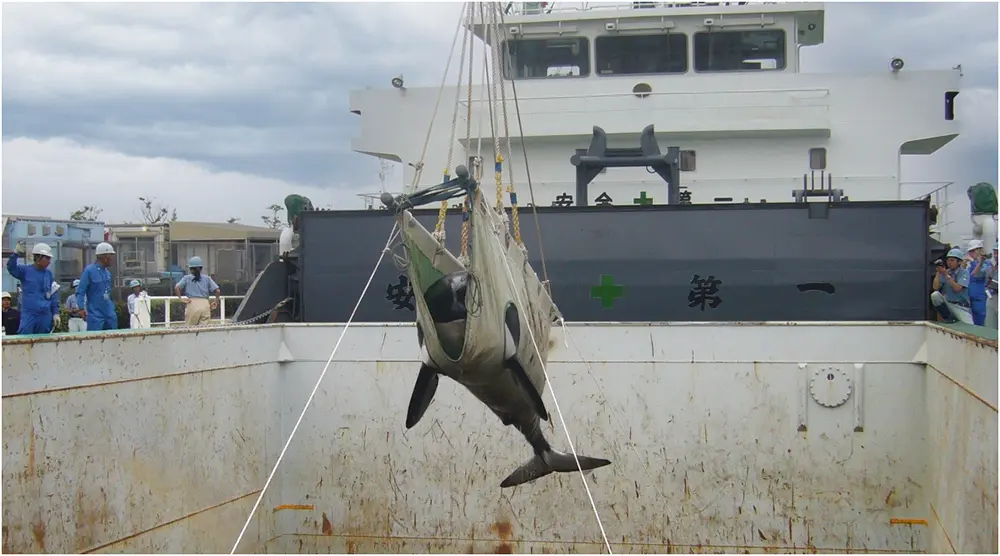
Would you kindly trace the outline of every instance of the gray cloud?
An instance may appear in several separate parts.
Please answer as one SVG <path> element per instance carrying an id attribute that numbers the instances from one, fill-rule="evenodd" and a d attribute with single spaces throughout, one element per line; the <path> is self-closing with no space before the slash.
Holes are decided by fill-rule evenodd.
<path id="1" fill-rule="evenodd" d="M 826 15 L 826 42 L 821 46 L 803 49 L 803 71 L 841 71 L 862 72 L 885 71 L 891 58 L 899 56 L 906 61 L 905 70 L 940 70 L 962 65 L 962 91 L 957 100 L 957 112 L 962 128 L 961 136 L 932 156 L 903 157 L 903 179 L 909 181 L 955 181 L 954 194 L 964 198 L 966 186 L 981 181 L 997 182 L 998 114 L 997 3 L 938 2 L 934 3 L 828 3 Z"/>
<path id="2" fill-rule="evenodd" d="M 460 7 L 457 3 L 417 4 L 361 3 L 319 4 L 206 3 L 76 4 L 3 4 L 3 134 L 6 155 L 12 146 L 38 156 L 47 147 L 84 163 L 83 150 L 97 148 L 103 163 L 116 159 L 138 169 L 143 159 L 177 159 L 165 167 L 198 173 L 198 183 L 211 183 L 210 175 L 226 175 L 219 183 L 236 184 L 234 176 L 244 176 L 282 198 L 290 187 L 330 192 L 330 199 L 357 206 L 353 192 L 374 189 L 378 165 L 372 158 L 350 152 L 350 139 L 357 131 L 357 117 L 348 112 L 348 90 L 386 86 L 390 77 L 402 72 L 411 86 L 439 84 Z M 827 3 L 826 45 L 803 49 L 803 71 L 884 71 L 891 56 L 903 56 L 908 70 L 951 68 L 961 62 L 965 76 L 958 107 L 964 135 L 933 157 L 915 157 L 904 164 L 904 177 L 972 182 L 997 179 L 997 5 L 986 3 Z M 36 183 L 47 180 L 19 173 L 47 169 L 21 164 L 16 175 L 8 164 L 3 169 L 5 184 Z M 126 201 L 107 201 L 108 211 L 128 212 Z M 25 203 L 31 201 L 4 191 L 4 202 Z M 242 209 L 250 219 L 261 210 L 250 205 Z M 177 194 L 176 204 L 184 204 L 186 195 Z M 65 202 L 83 204 L 77 197 Z"/>
<path id="3" fill-rule="evenodd" d="M 439 34 L 440 28 L 453 28 L 459 5 L 363 4 L 170 4 L 133 5 L 77 4 L 8 4 L 3 7 L 4 138 L 23 137 L 38 139 L 62 137 L 136 156 L 163 156 L 201 162 L 218 169 L 252 173 L 314 185 L 337 185 L 373 179 L 372 165 L 350 150 L 350 139 L 356 128 L 355 116 L 348 112 L 347 90 L 385 83 L 401 70 L 414 85 L 433 82 L 442 69 L 451 37 Z M 399 15 L 401 19 L 385 18 L 383 10 Z M 431 38 L 413 43 L 415 35 Z"/>

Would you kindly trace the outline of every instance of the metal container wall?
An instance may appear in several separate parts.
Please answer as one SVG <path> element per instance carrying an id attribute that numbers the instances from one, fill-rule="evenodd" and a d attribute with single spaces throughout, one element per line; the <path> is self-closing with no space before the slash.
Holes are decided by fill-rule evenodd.
<path id="1" fill-rule="evenodd" d="M 765 324 L 689 323 L 672 325 L 571 325 L 554 333 L 548 370 L 559 406 L 578 453 L 613 460 L 587 480 L 614 552 L 928 551 L 997 552 L 997 481 L 996 344 L 926 324 L 813 323 Z M 3 552 L 225 552 L 231 547 L 343 328 L 330 325 L 273 325 L 199 331 L 134 332 L 34 341 L 3 341 Z M 604 543 L 579 473 L 552 475 L 511 490 L 499 490 L 499 482 L 532 454 L 526 443 L 459 386 L 445 378 L 424 418 L 409 432 L 402 425 L 419 363 L 412 325 L 360 325 L 349 329 L 241 545 L 241 550 L 272 553 L 387 552 L 600 552 Z M 566 435 L 550 391 L 543 396 L 553 417 L 545 432 L 556 449 L 568 450 Z"/>
<path id="2" fill-rule="evenodd" d="M 923 320 L 929 308 L 928 202 L 901 202 L 845 202 L 831 205 L 827 218 L 812 217 L 805 203 L 716 205 L 538 208 L 546 265 L 555 301 L 570 322 L 808 321 Z M 302 216 L 303 301 L 305 322 L 347 322 L 388 238 L 394 219 L 387 211 L 317 211 Z M 387 255 L 355 317 L 355 322 L 412 322 L 414 318 L 406 274 Z M 520 209 L 520 229 L 534 271 L 544 278 L 532 209 Z M 460 249 L 461 215 L 453 209 L 446 219 L 447 245 L 456 254 Z M 437 210 L 420 210 L 417 218 L 430 230 L 436 224 Z"/>
<path id="3" fill-rule="evenodd" d="M 928 422 L 927 444 L 929 449 L 928 468 L 929 481 L 925 489 L 930 500 L 930 513 L 937 526 L 932 527 L 927 553 L 998 553 L 997 479 L 998 463 L 998 354 L 996 341 L 990 342 L 943 327 L 929 326 L 926 340 L 926 411 Z"/>
<path id="4" fill-rule="evenodd" d="M 281 335 L 279 330 L 245 328 L 236 330 L 135 332 L 122 332 L 29 340 L 3 339 L 3 552 L 27 553 L 125 552 L 129 553 L 228 552 L 281 448 L 274 440 L 280 436 L 280 374 L 276 356 Z M 251 547 L 273 536 L 269 512 L 246 533 Z"/>

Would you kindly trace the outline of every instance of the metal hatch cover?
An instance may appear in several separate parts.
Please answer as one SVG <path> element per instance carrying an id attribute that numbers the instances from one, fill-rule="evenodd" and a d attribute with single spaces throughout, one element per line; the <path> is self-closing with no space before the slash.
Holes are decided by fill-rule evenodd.
<path id="1" fill-rule="evenodd" d="M 830 408 L 834 408 L 844 404 L 850 398 L 853 388 L 852 380 L 848 375 L 838 368 L 832 367 L 824 367 L 815 371 L 810 382 L 810 393 L 812 397 L 819 405 Z"/>

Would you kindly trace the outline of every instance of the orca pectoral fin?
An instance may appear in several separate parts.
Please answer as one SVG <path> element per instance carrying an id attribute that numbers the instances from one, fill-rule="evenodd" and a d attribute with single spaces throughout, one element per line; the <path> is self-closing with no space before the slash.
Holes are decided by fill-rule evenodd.
<path id="1" fill-rule="evenodd" d="M 435 370 L 424 363 L 420 369 L 409 404 L 406 421 L 406 429 L 411 428 L 417 424 L 424 414 L 429 406 L 435 394 L 439 381 L 439 373 Z"/>
<path id="2" fill-rule="evenodd" d="M 543 421 L 548 421 L 549 415 L 543 401 L 541 396 L 535 388 L 528 377 L 523 367 L 517 359 L 513 357 L 505 361 L 505 366 L 510 370 L 515 380 L 529 399 L 537 414 Z"/>

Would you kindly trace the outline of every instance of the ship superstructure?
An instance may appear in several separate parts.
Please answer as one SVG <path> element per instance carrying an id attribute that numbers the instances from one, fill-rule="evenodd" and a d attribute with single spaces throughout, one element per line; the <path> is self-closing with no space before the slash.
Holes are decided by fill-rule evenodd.
<path id="1" fill-rule="evenodd" d="M 800 50 L 824 42 L 823 4 L 763 3 L 694 4 L 634 2 L 624 4 L 508 3 L 500 33 L 490 37 L 488 24 L 475 23 L 476 37 L 504 52 L 503 77 L 509 104 L 516 86 L 517 107 L 509 122 L 513 153 L 527 150 L 535 202 L 541 206 L 668 203 L 666 183 L 647 168 L 615 168 L 603 171 L 580 199 L 569 157 L 589 146 L 594 125 L 605 130 L 609 146 L 633 146 L 641 130 L 652 123 L 659 145 L 679 148 L 681 192 L 675 203 L 789 202 L 804 183 L 840 189 L 849 201 L 913 199 L 913 189 L 904 190 L 900 177 L 902 156 L 931 155 L 957 137 L 959 129 L 956 106 L 961 70 L 913 71 L 899 58 L 886 61 L 885 71 L 870 73 L 802 73 Z M 404 183 L 411 183 L 439 93 L 439 87 L 407 88 L 399 78 L 394 87 L 351 92 L 350 109 L 360 117 L 360 133 L 351 143 L 353 150 L 404 164 Z M 437 110 L 423 165 L 418 187 L 438 183 L 449 148 L 452 110 Z M 458 127 L 463 130 L 470 111 L 473 140 L 491 144 L 488 103 L 480 86 L 473 86 L 471 111 L 466 100 L 459 98 Z M 527 184 L 525 165 L 519 154 L 511 162 L 516 183 Z M 456 102 L 456 87 L 444 89 L 440 105 L 446 108 Z M 465 146 L 461 133 L 453 145 L 458 161 Z M 937 220 L 943 224 L 962 217 L 942 215 Z M 474 144 L 464 154 L 476 156 Z"/>

